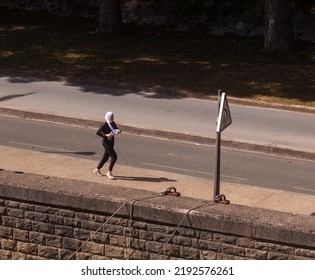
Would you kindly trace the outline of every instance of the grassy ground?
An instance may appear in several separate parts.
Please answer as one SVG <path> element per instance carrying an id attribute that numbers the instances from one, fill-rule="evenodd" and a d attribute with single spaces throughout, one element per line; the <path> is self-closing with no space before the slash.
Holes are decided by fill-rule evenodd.
<path id="1" fill-rule="evenodd" d="M 142 89 L 153 89 L 160 92 L 177 93 L 196 93 L 202 96 L 213 96 L 217 94 L 217 90 L 221 88 L 230 96 L 262 101 L 310 106 L 315 107 L 315 44 L 303 42 L 297 42 L 295 52 L 287 56 L 268 56 L 261 51 L 263 44 L 263 38 L 259 37 L 245 38 L 239 38 L 231 36 L 220 38 L 205 36 L 197 32 L 188 34 L 179 34 L 166 32 L 162 30 L 125 27 L 127 32 L 122 36 L 101 35 L 96 32 L 98 19 L 59 18 L 43 14 L 12 11 L 0 9 L 0 68 L 2 73 L 18 71 L 30 72 L 34 75 L 61 76 L 81 79 L 85 78 L 116 83 L 130 83 Z"/>

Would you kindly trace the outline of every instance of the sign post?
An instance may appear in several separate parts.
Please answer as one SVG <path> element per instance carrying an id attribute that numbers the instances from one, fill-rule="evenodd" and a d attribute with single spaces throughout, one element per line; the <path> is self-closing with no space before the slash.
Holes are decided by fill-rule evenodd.
<path id="1" fill-rule="evenodd" d="M 216 141 L 215 164 L 215 170 L 214 175 L 215 173 L 214 182 L 214 198 L 216 202 L 229 203 L 229 201 L 225 199 L 225 196 L 220 194 L 220 176 L 221 154 L 221 132 L 231 124 L 232 122 L 231 116 L 226 95 L 224 91 L 222 94 L 220 89 L 218 92 L 218 105 L 219 103 L 218 113 L 216 133 Z"/>

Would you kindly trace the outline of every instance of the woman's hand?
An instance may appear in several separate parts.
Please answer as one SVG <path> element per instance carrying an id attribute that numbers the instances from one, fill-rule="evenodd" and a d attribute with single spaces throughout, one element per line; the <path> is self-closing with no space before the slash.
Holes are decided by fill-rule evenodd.
<path id="1" fill-rule="evenodd" d="M 110 140 L 113 136 L 113 134 L 111 131 L 109 134 L 105 134 L 106 138 Z"/>

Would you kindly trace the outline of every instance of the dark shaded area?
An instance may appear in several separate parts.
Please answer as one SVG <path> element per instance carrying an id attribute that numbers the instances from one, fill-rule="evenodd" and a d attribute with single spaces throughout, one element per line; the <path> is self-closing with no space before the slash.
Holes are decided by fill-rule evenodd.
<path id="1" fill-rule="evenodd" d="M 86 151 L 70 152 L 65 152 L 57 151 L 59 152 L 55 151 L 53 152 L 51 151 L 44 151 L 45 153 L 60 154 L 66 154 L 79 155 L 88 156 L 92 156 L 96 154 L 95 152 Z"/>
<path id="2" fill-rule="evenodd" d="M 35 92 L 31 92 L 31 93 L 24 94 L 10 95 L 2 97 L 0 97 L 0 102 L 6 101 L 14 99 L 19 98 L 30 95 L 35 94 Z"/>
<path id="3" fill-rule="evenodd" d="M 142 177 L 136 176 L 138 177 L 124 176 L 115 176 L 116 179 L 119 180 L 135 181 L 142 182 L 176 182 L 176 180 L 170 179 L 163 177 L 156 178 L 150 177 Z"/>
<path id="4" fill-rule="evenodd" d="M 153 98 L 178 98 L 196 93 L 202 97 L 216 96 L 218 88 L 223 88 L 231 96 L 266 101 L 314 106 L 315 98 L 315 45 L 310 42 L 295 41 L 295 52 L 287 56 L 274 55 L 270 56 L 262 53 L 263 37 L 238 37 L 231 35 L 220 37 L 211 37 L 202 32 L 174 33 L 161 28 L 143 28 L 131 26 L 125 26 L 126 33 L 122 36 L 101 35 L 96 32 L 98 21 L 94 19 L 67 17 L 60 18 L 42 13 L 37 13 L 0 9 L 1 24 L 0 29 L 0 70 L 1 74 L 20 73 L 41 78 L 64 76 L 70 85 L 80 83 L 83 91 L 101 94 L 109 94 L 98 87 L 87 85 L 92 83 L 97 86 L 114 86 L 122 89 L 118 94 L 127 94 L 133 91 L 152 91 L 158 94 Z M 28 82 L 24 78 L 13 82 Z"/>

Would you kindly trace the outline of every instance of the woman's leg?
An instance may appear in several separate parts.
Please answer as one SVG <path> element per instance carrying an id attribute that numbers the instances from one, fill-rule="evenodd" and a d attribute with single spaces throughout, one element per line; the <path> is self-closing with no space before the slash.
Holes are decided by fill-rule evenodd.
<path id="1" fill-rule="evenodd" d="M 104 151 L 103 156 L 98 165 L 97 168 L 99 170 L 102 168 L 109 158 L 110 155 L 107 150 L 105 146 L 104 149 L 105 147 Z"/>
<path id="2" fill-rule="evenodd" d="M 106 159 L 107 161 L 109 157 L 111 158 L 109 166 L 109 170 L 110 172 L 112 171 L 116 161 L 117 161 L 117 155 L 114 149 L 114 146 L 112 145 L 105 144 L 104 146 L 106 154 L 107 154 L 107 159 Z"/>
<path id="3" fill-rule="evenodd" d="M 114 149 L 113 147 L 109 150 L 111 151 L 108 151 L 111 158 L 111 160 L 109 166 L 109 171 L 112 172 L 114 166 L 117 160 L 117 154 Z"/>
<path id="4" fill-rule="evenodd" d="M 112 171 L 116 161 L 117 161 L 117 155 L 114 149 L 113 145 L 109 145 L 107 146 L 106 147 L 106 151 L 111 158 L 111 160 L 109 166 L 109 170 L 106 174 L 107 177 L 112 180 L 115 179 L 113 175 L 112 176 Z"/>

